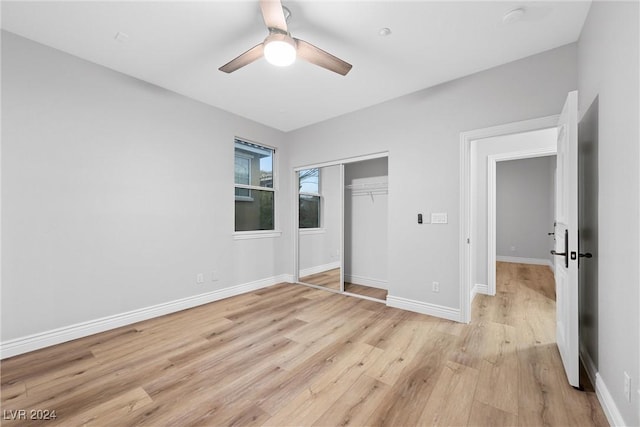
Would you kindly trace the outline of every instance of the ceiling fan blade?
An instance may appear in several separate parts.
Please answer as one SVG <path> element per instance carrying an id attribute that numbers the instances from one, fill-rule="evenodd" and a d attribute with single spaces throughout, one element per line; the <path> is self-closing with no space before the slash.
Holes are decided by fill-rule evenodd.
<path id="1" fill-rule="evenodd" d="M 286 20 L 283 10 L 282 5 L 280 0 L 260 0 L 260 5 L 265 23 L 268 28 L 273 28 L 288 32 Z"/>
<path id="2" fill-rule="evenodd" d="M 351 70 L 352 65 L 305 41 L 299 39 L 295 39 L 297 46 L 297 56 L 309 62 L 344 76 Z"/>
<path id="3" fill-rule="evenodd" d="M 234 72 L 240 68 L 245 66 L 255 61 L 263 56 L 263 52 L 264 48 L 263 43 L 260 43 L 240 55 L 226 64 L 220 67 L 219 70 L 228 73 Z"/>

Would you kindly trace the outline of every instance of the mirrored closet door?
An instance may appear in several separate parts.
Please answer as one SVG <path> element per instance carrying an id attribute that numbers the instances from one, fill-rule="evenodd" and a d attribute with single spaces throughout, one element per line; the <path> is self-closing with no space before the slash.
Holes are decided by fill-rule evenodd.
<path id="1" fill-rule="evenodd" d="M 298 170 L 298 195 L 299 201 L 298 212 L 298 282 L 305 284 L 314 285 L 338 292 L 343 292 L 343 272 L 341 267 L 342 237 L 342 164 L 323 167 Z"/>

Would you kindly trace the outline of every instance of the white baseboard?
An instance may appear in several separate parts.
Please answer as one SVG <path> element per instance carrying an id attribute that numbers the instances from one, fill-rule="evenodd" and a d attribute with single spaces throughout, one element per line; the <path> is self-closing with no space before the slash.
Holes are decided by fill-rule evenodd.
<path id="1" fill-rule="evenodd" d="M 489 295 L 488 286 L 489 285 L 483 284 L 479 284 L 477 283 L 473 285 L 471 292 L 471 297 L 470 301 L 473 302 L 474 299 L 477 294 L 480 294 Z"/>
<path id="2" fill-rule="evenodd" d="M 434 304 L 393 296 L 387 296 L 386 305 L 392 307 L 429 315 L 459 322 L 461 321 L 461 315 L 460 310 Z"/>
<path id="3" fill-rule="evenodd" d="M 344 280 L 347 282 L 360 285 L 377 288 L 379 289 L 388 290 L 388 281 L 384 280 L 376 279 L 368 277 L 356 275 L 349 275 L 345 274 Z"/>
<path id="4" fill-rule="evenodd" d="M 581 346 L 580 351 L 580 357 L 591 382 L 594 386 L 596 393 L 598 399 L 606 416 L 608 421 L 611 426 L 625 426 L 626 424 L 615 402 L 604 381 L 600 375 L 590 355 L 584 346 Z"/>
<path id="5" fill-rule="evenodd" d="M 299 273 L 299 277 L 303 277 L 324 272 L 338 268 L 340 268 L 340 261 L 330 263 L 326 264 L 307 268 L 305 269 L 301 269 Z"/>
<path id="6" fill-rule="evenodd" d="M 71 325 L 6 341 L 0 343 L 0 359 L 3 359 L 61 343 L 153 318 L 234 296 L 249 292 L 283 282 L 292 282 L 292 275 L 281 275 L 255 281 L 209 292 L 118 314 Z"/>

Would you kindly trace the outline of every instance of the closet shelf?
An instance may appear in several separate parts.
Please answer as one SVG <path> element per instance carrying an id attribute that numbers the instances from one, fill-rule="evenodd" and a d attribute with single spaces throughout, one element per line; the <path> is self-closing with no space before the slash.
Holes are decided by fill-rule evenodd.
<path id="1" fill-rule="evenodd" d="M 351 190 L 362 190 L 366 191 L 381 190 L 385 190 L 389 187 L 387 182 L 371 182 L 373 183 L 352 184 L 346 185 L 345 188 Z"/>
<path id="2" fill-rule="evenodd" d="M 351 190 L 351 195 L 354 196 L 369 195 L 374 202 L 373 195 L 384 195 L 388 194 L 388 182 L 371 182 L 373 183 L 352 184 L 344 186 L 346 189 Z"/>

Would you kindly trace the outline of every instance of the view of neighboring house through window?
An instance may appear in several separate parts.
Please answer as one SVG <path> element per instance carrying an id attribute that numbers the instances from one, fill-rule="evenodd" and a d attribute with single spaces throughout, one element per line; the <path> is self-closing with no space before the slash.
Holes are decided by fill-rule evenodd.
<path id="1" fill-rule="evenodd" d="M 235 177 L 234 181 L 235 193 L 235 231 L 245 231 L 274 230 L 275 192 L 273 184 L 273 171 L 274 149 L 237 139 L 235 139 Z"/>
<path id="2" fill-rule="evenodd" d="M 299 228 L 321 228 L 321 205 L 320 182 L 320 172 L 318 168 L 299 171 Z"/>

